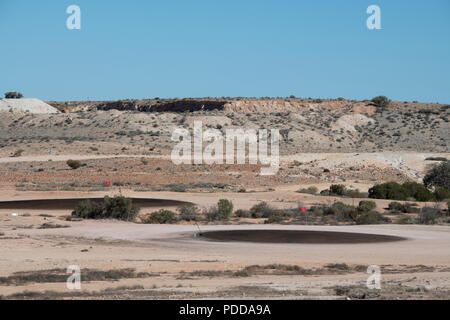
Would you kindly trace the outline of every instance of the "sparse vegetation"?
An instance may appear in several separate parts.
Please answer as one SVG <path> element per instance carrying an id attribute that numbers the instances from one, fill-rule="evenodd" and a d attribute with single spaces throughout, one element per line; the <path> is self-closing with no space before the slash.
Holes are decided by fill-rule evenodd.
<path id="1" fill-rule="evenodd" d="M 314 186 L 310 186 L 312 187 L 304 188 L 300 189 L 295 192 L 300 193 L 310 194 L 314 195 L 318 193 L 318 188 Z"/>
<path id="2" fill-rule="evenodd" d="M 388 209 L 393 212 L 408 213 L 418 213 L 421 211 L 420 210 L 417 206 L 417 204 L 413 204 L 407 203 L 403 204 L 398 202 L 393 202 L 389 203 Z"/>
<path id="3" fill-rule="evenodd" d="M 374 211 L 367 211 L 369 212 L 364 212 L 359 215 L 356 220 L 356 224 L 360 225 L 377 224 L 385 223 L 389 223 L 390 221 L 388 218 L 384 217 L 379 213 Z"/>
<path id="4" fill-rule="evenodd" d="M 24 150 L 23 149 L 19 149 L 15 151 L 14 151 L 13 155 L 10 157 L 19 157 L 23 154 Z"/>
<path id="5" fill-rule="evenodd" d="M 185 221 L 196 221 L 200 220 L 200 210 L 197 206 L 190 204 L 186 205 L 184 205 L 179 208 L 178 209 L 179 214 L 181 219 Z"/>
<path id="6" fill-rule="evenodd" d="M 435 224 L 437 220 L 441 215 L 440 209 L 431 207 L 423 207 L 420 213 L 419 212 L 418 222 L 421 224 L 427 224 L 427 225 L 431 224 Z"/>

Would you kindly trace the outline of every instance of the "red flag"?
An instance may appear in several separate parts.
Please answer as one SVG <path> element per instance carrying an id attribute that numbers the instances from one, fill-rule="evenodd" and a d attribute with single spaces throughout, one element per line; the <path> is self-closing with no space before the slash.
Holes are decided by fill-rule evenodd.
<path id="1" fill-rule="evenodd" d="M 303 214 L 307 212 L 305 211 L 307 211 L 305 207 L 304 207 L 300 209 L 300 213 Z"/>
<path id="2" fill-rule="evenodd" d="M 111 182 L 109 181 L 107 181 L 106 184 L 106 186 L 111 186 Z"/>

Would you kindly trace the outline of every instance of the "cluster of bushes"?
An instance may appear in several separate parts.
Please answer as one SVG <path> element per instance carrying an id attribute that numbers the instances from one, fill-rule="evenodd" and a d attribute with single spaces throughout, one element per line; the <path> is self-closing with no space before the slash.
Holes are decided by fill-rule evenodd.
<path id="1" fill-rule="evenodd" d="M 133 204 L 132 199 L 121 196 L 116 196 L 112 198 L 105 196 L 102 202 L 96 202 L 89 200 L 84 200 L 78 203 L 71 215 L 73 217 L 85 219 L 115 219 L 127 221 L 133 221 L 141 209 L 136 205 Z"/>
<path id="2" fill-rule="evenodd" d="M 214 221 L 225 221 L 229 220 L 233 211 L 233 205 L 231 201 L 224 199 L 218 201 L 217 205 L 212 206 L 202 211 L 196 206 L 192 204 L 184 205 L 177 209 L 178 215 L 174 212 L 167 210 L 160 210 L 152 213 L 146 216 L 141 219 L 142 223 L 157 224 L 162 224 L 173 223 L 177 221 L 183 221 L 194 222 L 203 220 Z"/>
<path id="3" fill-rule="evenodd" d="M 329 187 L 329 189 L 322 190 L 319 195 L 328 196 L 339 196 L 353 198 L 363 198 L 367 197 L 367 194 L 361 192 L 357 189 L 347 189 L 344 185 L 340 184 L 334 184 Z"/>
<path id="4" fill-rule="evenodd" d="M 217 205 L 211 207 L 206 211 L 205 215 L 208 221 L 224 221 L 229 220 L 233 211 L 233 205 L 231 201 L 224 199 L 222 199 L 218 201 Z"/>
<path id="5" fill-rule="evenodd" d="M 420 212 L 420 208 L 417 207 L 417 204 L 413 203 L 414 204 L 408 203 L 404 203 L 404 204 L 397 202 L 391 202 L 388 207 L 390 213 L 418 213 Z"/>
<path id="6" fill-rule="evenodd" d="M 152 213 L 142 218 L 141 217 L 141 222 L 147 224 L 168 224 L 172 223 L 176 221 L 176 215 L 173 211 L 161 209 L 161 210 Z"/>
<path id="7" fill-rule="evenodd" d="M 418 216 L 416 218 L 409 216 L 403 216 L 395 222 L 398 224 L 422 224 L 431 225 L 439 223 L 450 223 L 450 219 L 448 217 L 448 211 L 446 215 L 446 213 L 437 206 L 435 207 L 423 207 L 419 212 Z"/>
<path id="8" fill-rule="evenodd" d="M 311 214 L 317 216 L 331 216 L 338 222 L 349 222 L 359 224 L 374 224 L 387 223 L 391 221 L 379 213 L 375 211 L 376 206 L 375 202 L 371 201 L 360 201 L 358 206 L 354 206 L 345 204 L 341 202 L 337 202 L 331 205 L 326 205 L 314 206 L 310 208 Z"/>
<path id="9" fill-rule="evenodd" d="M 234 214 L 236 217 L 243 218 L 248 218 L 259 219 L 263 218 L 267 220 L 264 222 L 270 224 L 273 223 L 279 223 L 284 221 L 295 216 L 295 215 L 299 210 L 298 208 L 294 209 L 276 209 L 271 206 L 265 202 L 261 202 L 256 204 L 249 210 L 244 210 L 240 209 L 235 211 Z"/>
<path id="10" fill-rule="evenodd" d="M 23 97 L 22 93 L 18 92 L 7 92 L 3 95 L 5 95 L 5 99 L 19 99 L 23 98 Z"/>
<path id="11" fill-rule="evenodd" d="M 440 187 L 436 188 L 435 192 L 431 192 L 428 188 L 423 185 L 419 183 L 413 182 L 406 182 L 402 184 L 395 182 L 389 182 L 377 185 L 369 189 L 369 198 L 380 199 L 419 201 L 441 201 L 450 198 L 450 191 L 444 188 Z"/>

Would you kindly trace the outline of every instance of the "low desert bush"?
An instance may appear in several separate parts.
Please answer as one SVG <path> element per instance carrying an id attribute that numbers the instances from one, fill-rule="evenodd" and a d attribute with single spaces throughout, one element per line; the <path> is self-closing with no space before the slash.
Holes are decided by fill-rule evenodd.
<path id="1" fill-rule="evenodd" d="M 233 211 L 233 203 L 230 201 L 225 199 L 221 199 L 218 201 L 217 208 L 218 206 L 219 219 L 222 220 L 229 220 L 230 217 Z"/>
<path id="2" fill-rule="evenodd" d="M 358 206 L 357 209 L 360 212 L 366 212 L 374 210 L 376 208 L 376 204 L 374 201 L 362 200 L 364 201 L 360 201 Z"/>
<path id="3" fill-rule="evenodd" d="M 272 215 L 277 213 L 277 210 L 268 205 L 266 202 L 260 202 L 252 207 L 250 210 L 250 213 L 253 218 L 267 218 L 271 216 Z"/>
<path id="4" fill-rule="evenodd" d="M 82 165 L 80 161 L 74 160 L 67 160 L 66 164 L 72 169 L 75 170 L 81 167 Z"/>
<path id="5" fill-rule="evenodd" d="M 357 217 L 356 222 L 359 225 L 380 224 L 383 223 L 389 223 L 390 221 L 388 218 L 384 217 L 379 213 L 375 211 L 368 211 L 370 212 L 365 212 L 361 214 Z"/>
<path id="6" fill-rule="evenodd" d="M 231 201 L 224 199 L 222 199 L 218 201 L 217 205 L 212 206 L 205 210 L 204 213 L 205 217 L 210 221 L 226 221 L 230 219 L 231 214 L 233 211 L 233 205 Z"/>
<path id="7" fill-rule="evenodd" d="M 407 203 L 403 204 L 398 202 L 390 202 L 388 208 L 391 211 L 395 211 L 403 213 L 418 213 L 421 211 L 420 210 L 417 206 L 417 204 L 413 204 Z"/>
<path id="8" fill-rule="evenodd" d="M 250 218 L 251 216 L 251 214 L 249 210 L 248 210 L 238 209 L 240 210 L 236 210 L 234 214 L 236 217 L 245 218 Z"/>
<path id="9" fill-rule="evenodd" d="M 267 219 L 266 219 L 264 223 L 267 224 L 275 224 L 280 223 L 286 220 L 286 217 L 281 214 L 273 214 Z"/>
<path id="10" fill-rule="evenodd" d="M 171 192 L 186 192 L 186 185 L 182 184 L 171 184 L 167 186 Z"/>
<path id="11" fill-rule="evenodd" d="M 149 224 L 168 224 L 172 223 L 176 221 L 176 215 L 173 211 L 162 209 L 160 210 L 152 213 L 142 218 L 142 223 Z"/>
<path id="12" fill-rule="evenodd" d="M 362 193 L 357 189 L 348 189 L 343 185 L 339 184 L 331 185 L 329 189 L 322 190 L 319 195 L 328 196 L 339 196 L 353 198 L 363 198 L 367 197 L 367 195 L 363 193 Z"/>
<path id="13" fill-rule="evenodd" d="M 300 189 L 295 192 L 300 193 L 310 194 L 314 195 L 318 193 L 318 188 L 313 186 L 310 187 L 301 189 Z"/>
<path id="14" fill-rule="evenodd" d="M 425 224 L 429 225 L 431 224 L 435 224 L 437 219 L 440 217 L 440 209 L 431 207 L 423 207 L 420 213 L 419 212 L 418 222 L 421 224 Z"/>
<path id="15" fill-rule="evenodd" d="M 24 151 L 23 149 L 19 149 L 15 151 L 11 157 L 20 157 Z"/>
<path id="16" fill-rule="evenodd" d="M 398 218 L 395 222 L 397 224 L 413 224 L 415 223 L 415 219 L 411 217 L 407 216 L 402 216 Z"/>
<path id="17" fill-rule="evenodd" d="M 186 205 L 184 205 L 179 208 L 178 209 L 179 214 L 181 219 L 185 221 L 198 221 L 200 218 L 200 211 L 198 207 L 194 205 L 190 204 Z"/>
<path id="18" fill-rule="evenodd" d="M 133 221 L 140 210 L 140 208 L 132 203 L 132 199 L 121 196 L 116 196 L 112 198 L 105 196 L 102 203 L 99 203 L 88 200 L 81 201 L 76 207 L 72 213 L 73 218 L 74 217 L 86 219 L 115 219 L 129 221 Z"/>
<path id="19" fill-rule="evenodd" d="M 349 205 L 347 205 L 341 202 L 337 202 L 325 209 L 324 214 L 325 215 L 334 215 L 339 220 L 350 220 L 355 221 L 358 215 L 358 210 L 357 212 L 356 207 Z"/>

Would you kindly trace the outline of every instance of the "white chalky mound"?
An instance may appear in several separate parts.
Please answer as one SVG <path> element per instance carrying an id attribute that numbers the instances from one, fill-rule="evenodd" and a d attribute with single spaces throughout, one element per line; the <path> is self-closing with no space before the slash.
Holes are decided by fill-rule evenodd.
<path id="1" fill-rule="evenodd" d="M 0 111 L 4 111 L 21 112 L 26 112 L 38 114 L 44 114 L 59 113 L 59 111 L 55 108 L 38 99 L 32 98 L 23 98 L 21 99 L 0 99 Z"/>

